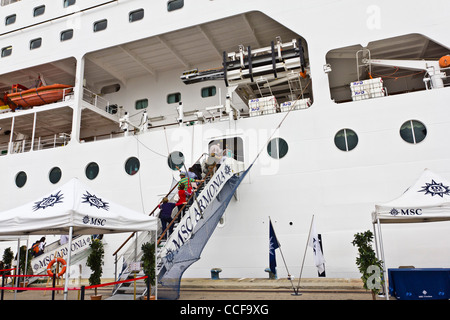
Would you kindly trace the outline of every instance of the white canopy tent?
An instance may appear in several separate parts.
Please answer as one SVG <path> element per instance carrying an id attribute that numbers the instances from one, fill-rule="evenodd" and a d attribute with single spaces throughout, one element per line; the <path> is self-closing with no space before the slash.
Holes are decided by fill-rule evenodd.
<path id="1" fill-rule="evenodd" d="M 155 246 L 156 244 L 157 218 L 135 211 L 100 197 L 95 191 L 81 183 L 77 178 L 73 178 L 65 184 L 35 201 L 26 204 L 0 213 L 0 236 L 44 235 L 48 234 L 57 235 L 69 235 L 69 248 L 71 248 L 72 235 L 116 233 L 143 231 L 155 231 Z M 69 249 L 64 294 L 66 300 L 68 284 L 68 276 L 70 272 L 70 251 Z"/>
<path id="2" fill-rule="evenodd" d="M 381 230 L 381 224 L 392 223 L 418 223 L 442 221 L 446 221 L 450 220 L 450 182 L 427 169 L 425 169 L 422 174 L 411 187 L 406 190 L 400 197 L 386 203 L 375 206 L 375 210 L 372 214 L 372 222 L 374 226 L 375 236 L 375 241 L 380 244 L 381 259 L 386 267 Z M 386 297 L 388 298 L 387 284 L 385 280 Z M 387 279 L 385 267 L 384 268 L 384 279 Z"/>

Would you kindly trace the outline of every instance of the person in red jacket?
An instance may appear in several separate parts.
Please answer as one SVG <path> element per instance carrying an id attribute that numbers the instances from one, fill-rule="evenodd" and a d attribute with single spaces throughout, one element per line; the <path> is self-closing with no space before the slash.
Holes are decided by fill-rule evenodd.
<path id="1" fill-rule="evenodd" d="M 187 204 L 187 196 L 185 188 L 185 185 L 182 183 L 180 183 L 178 187 L 178 193 L 179 199 L 176 204 L 178 210 L 176 211 L 179 212 L 182 208 L 183 206 Z M 180 221 L 181 218 L 184 214 L 184 208 L 183 210 L 178 216 L 177 220 Z"/>

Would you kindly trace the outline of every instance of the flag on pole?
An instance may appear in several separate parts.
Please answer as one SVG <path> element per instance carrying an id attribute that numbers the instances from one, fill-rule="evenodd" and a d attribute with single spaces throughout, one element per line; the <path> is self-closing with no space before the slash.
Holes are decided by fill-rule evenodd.
<path id="1" fill-rule="evenodd" d="M 325 260 L 320 246 L 319 239 L 318 235 L 315 228 L 314 219 L 311 226 L 311 227 L 309 243 L 307 244 L 313 249 L 314 257 L 314 262 L 316 266 L 318 269 L 319 274 L 323 273 L 325 270 L 325 265 L 324 267 Z"/>
<path id="2" fill-rule="evenodd" d="M 275 250 L 280 246 L 277 239 L 270 219 L 269 220 L 269 263 L 270 269 L 273 274 L 276 274 L 276 259 Z"/>

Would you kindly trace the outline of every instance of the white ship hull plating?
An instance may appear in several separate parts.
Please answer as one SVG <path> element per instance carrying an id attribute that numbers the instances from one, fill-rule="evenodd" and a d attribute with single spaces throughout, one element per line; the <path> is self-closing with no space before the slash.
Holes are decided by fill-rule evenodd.
<path id="1" fill-rule="evenodd" d="M 183 276 L 208 278 L 212 268 L 222 268 L 221 278 L 268 277 L 265 271 L 269 263 L 269 215 L 272 221 L 290 273 L 295 277 L 299 275 L 312 216 L 322 237 L 327 278 L 360 278 L 355 262 L 357 250 L 351 243 L 355 233 L 372 229 L 371 213 L 376 205 L 397 198 L 417 179 L 425 167 L 450 180 L 450 152 L 447 141 L 450 136 L 449 88 L 426 90 L 338 104 L 331 99 L 328 74 L 323 71 L 329 50 L 410 34 L 419 33 L 448 48 L 448 15 L 436 3 L 428 4 L 435 15 L 420 15 L 405 8 L 403 3 L 380 1 L 372 6 L 356 1 L 278 1 L 276 7 L 272 1 L 205 1 L 201 4 L 185 3 L 181 10 L 167 13 L 164 5 L 157 6 L 146 1 L 125 1 L 107 5 L 101 10 L 76 14 L 73 18 L 56 20 L 55 24 L 79 23 L 74 30 L 82 34 L 85 26 L 107 15 L 110 29 L 102 32 L 115 32 L 115 36 L 82 35 L 82 39 L 74 38 L 70 47 L 65 43 L 42 53 L 17 53 L 20 58 L 8 57 L 0 59 L 2 78 L 20 70 L 73 57 L 78 63 L 89 53 L 141 39 L 151 38 L 181 29 L 248 12 L 259 11 L 306 40 L 309 53 L 309 71 L 312 80 L 313 104 L 307 109 L 268 115 L 184 126 L 169 125 L 137 134 L 91 142 L 72 141 L 64 147 L 9 154 L 0 157 L 0 174 L 2 185 L 0 196 L 0 210 L 5 210 L 35 199 L 76 176 L 107 198 L 144 213 L 149 213 L 169 190 L 175 173 L 167 166 L 167 155 L 174 151 L 183 152 L 187 166 L 193 164 L 202 153 L 207 152 L 210 141 L 228 137 L 240 137 L 243 142 L 243 161 L 247 167 L 260 155 L 226 211 L 223 219 L 204 249 L 201 259 L 190 267 Z M 148 96 L 150 118 L 164 113 L 174 121 L 176 105 L 167 106 L 166 95 L 173 92 L 182 92 L 184 108 L 199 109 L 224 102 L 227 89 L 221 80 L 187 86 L 178 79 L 187 66 L 179 66 L 165 71 L 125 79 L 124 91 L 103 96 L 136 113 L 133 101 Z M 387 268 L 410 264 L 419 267 L 448 267 L 450 263 L 450 235 L 448 222 L 382 226 Z M 152 19 L 141 29 L 114 29 L 113 17 L 143 7 Z M 419 120 L 427 126 L 427 136 L 421 143 L 409 144 L 399 136 L 400 126 L 408 120 Z M 105 261 L 103 277 L 114 278 L 114 262 L 112 254 L 129 235 L 105 235 Z M 28 42 L 48 26 L 44 24 L 24 31 L 26 35 L 4 34 L 0 37 L 1 48 L 13 45 L 13 55 L 17 52 L 20 42 Z M 358 134 L 358 146 L 349 152 L 339 151 L 334 142 L 335 133 L 344 128 L 350 128 Z M 274 159 L 267 154 L 267 141 L 279 136 L 288 143 L 288 152 L 282 159 Z M 302 277 L 317 277 L 311 249 L 308 247 Z M 131 176 L 124 171 L 125 161 L 131 157 L 137 157 L 141 163 L 138 173 Z M 196 97 L 200 89 L 213 83 L 222 94 L 206 99 Z M 90 161 L 99 164 L 99 175 L 93 180 L 86 179 L 85 168 Z M 54 185 L 48 179 L 50 169 L 57 166 L 63 171 L 61 181 Z M 27 172 L 27 182 L 21 189 L 15 185 L 16 174 L 21 171 Z M 288 276 L 281 256 L 277 255 L 279 279 Z M 75 110 L 81 104 L 76 98 L 66 104 Z M 16 5 L 26 5 L 26 1 L 3 7 L 12 12 Z M 76 67 L 72 72 L 76 79 L 83 73 Z M 83 265 L 82 276 L 89 276 L 89 270 Z M 220 56 L 215 55 L 216 65 L 221 66 Z M 0 253 L 5 246 L 15 245 L 0 244 Z M 229 41 L 233 43 L 233 34 L 229 33 Z"/>

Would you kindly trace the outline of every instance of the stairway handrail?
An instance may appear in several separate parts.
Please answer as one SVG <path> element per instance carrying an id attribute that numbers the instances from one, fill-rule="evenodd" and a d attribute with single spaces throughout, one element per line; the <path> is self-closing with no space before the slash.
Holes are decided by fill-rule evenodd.
<path id="1" fill-rule="evenodd" d="M 133 232 L 112 255 L 114 256 L 118 255 L 117 254 L 126 244 L 135 234 L 137 232 Z M 149 216 L 153 215 L 156 210 L 162 202 L 162 199 L 158 204 L 149 214 Z M 169 196 L 172 191 L 179 185 L 177 184 L 175 184 L 172 188 L 165 196 L 165 197 Z M 200 161 L 201 158 L 205 155 L 207 155 L 207 153 L 202 153 L 198 159 L 194 162 L 194 164 Z M 158 243 L 159 245 L 159 240 Z M 209 175 L 209 172 L 208 173 Z M 183 207 L 184 209 L 184 206 Z"/>
<path id="2" fill-rule="evenodd" d="M 177 213 L 172 220 L 166 227 L 166 228 L 161 234 L 157 241 L 157 245 L 159 245 L 163 237 L 178 217 L 185 207 L 190 201 L 195 194 L 195 191 L 193 191 L 186 203 L 185 203 Z M 214 167 L 212 166 L 209 170 L 207 174 L 204 179 L 205 179 L 210 176 L 213 171 Z M 200 184 L 199 183 L 198 188 L 200 188 L 205 181 L 206 180 L 202 180 Z"/>

